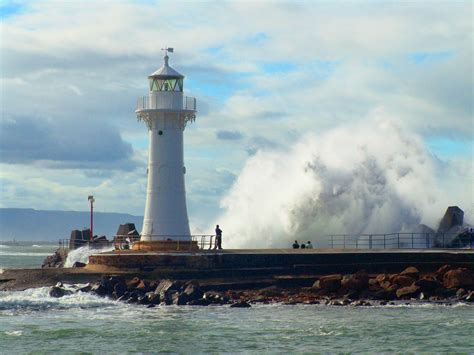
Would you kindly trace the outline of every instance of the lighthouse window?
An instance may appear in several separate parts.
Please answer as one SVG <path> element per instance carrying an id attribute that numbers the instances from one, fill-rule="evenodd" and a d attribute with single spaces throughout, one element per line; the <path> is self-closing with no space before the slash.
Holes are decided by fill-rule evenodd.
<path id="1" fill-rule="evenodd" d="M 183 80 L 182 78 L 176 79 L 177 78 L 171 79 L 167 79 L 163 80 L 161 79 L 154 78 L 150 79 L 150 91 L 171 91 L 182 92 L 183 90 Z"/>
<path id="2" fill-rule="evenodd" d="M 158 133 L 159 135 L 163 135 L 163 131 L 161 129 Z"/>

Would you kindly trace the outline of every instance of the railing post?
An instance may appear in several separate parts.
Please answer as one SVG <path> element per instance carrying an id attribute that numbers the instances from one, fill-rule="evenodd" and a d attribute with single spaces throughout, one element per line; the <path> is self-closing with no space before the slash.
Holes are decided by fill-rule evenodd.
<path id="1" fill-rule="evenodd" d="M 426 236 L 426 247 L 428 250 L 429 247 L 429 243 L 430 245 L 429 240 L 429 233 L 427 233 Z"/>
<path id="2" fill-rule="evenodd" d="M 372 249 L 372 235 L 369 235 L 369 249 Z"/>
<path id="3" fill-rule="evenodd" d="M 333 237 L 331 234 L 330 238 L 331 236 L 331 249 L 333 249 L 334 248 Z"/>
<path id="4" fill-rule="evenodd" d="M 400 233 L 397 233 L 397 249 L 400 249 Z"/>
<path id="5" fill-rule="evenodd" d="M 343 249 L 347 248 L 346 247 L 346 237 L 347 236 L 343 235 Z"/>
<path id="6" fill-rule="evenodd" d="M 445 241 L 445 235 L 443 232 L 442 240 L 443 248 L 446 248 Z"/>
<path id="7" fill-rule="evenodd" d="M 412 250 L 414 247 L 414 235 L 412 232 L 411 237 L 411 238 L 412 244 L 411 242 L 412 246 Z"/>
<path id="8" fill-rule="evenodd" d="M 386 234 L 384 234 L 383 237 L 383 241 L 384 249 L 386 249 Z"/>

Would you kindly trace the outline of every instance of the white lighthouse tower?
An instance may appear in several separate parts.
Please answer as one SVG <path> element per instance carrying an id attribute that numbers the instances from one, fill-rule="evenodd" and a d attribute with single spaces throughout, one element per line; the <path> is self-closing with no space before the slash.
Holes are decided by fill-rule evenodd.
<path id="1" fill-rule="evenodd" d="M 147 188 L 143 227 L 140 240 L 144 242 L 178 240 L 187 241 L 191 239 L 187 213 L 184 176 L 186 172 L 183 160 L 183 132 L 188 122 L 196 120 L 196 98 L 183 97 L 183 84 L 184 76 L 169 66 L 168 52 L 173 52 L 173 48 L 165 48 L 164 65 L 148 77 L 149 81 L 149 94 L 138 99 L 136 112 L 138 120 L 146 123 L 149 130 L 149 148 Z"/>

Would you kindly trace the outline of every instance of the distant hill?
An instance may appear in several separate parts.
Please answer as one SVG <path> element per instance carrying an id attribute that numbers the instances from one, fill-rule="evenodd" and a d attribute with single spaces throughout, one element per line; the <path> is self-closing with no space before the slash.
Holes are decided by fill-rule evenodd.
<path id="1" fill-rule="evenodd" d="M 30 209 L 14 208 L 0 208 L 0 241 L 8 241 L 14 239 L 19 241 L 24 240 L 32 241 L 37 240 L 48 240 L 55 241 L 62 239 L 69 238 L 71 230 L 88 228 L 90 221 L 90 212 L 70 211 L 50 211 Z M 117 231 L 119 224 L 128 223 L 134 223 L 140 233 L 142 227 L 143 217 L 120 213 L 110 213 L 94 212 L 94 234 L 105 235 L 110 239 Z"/>

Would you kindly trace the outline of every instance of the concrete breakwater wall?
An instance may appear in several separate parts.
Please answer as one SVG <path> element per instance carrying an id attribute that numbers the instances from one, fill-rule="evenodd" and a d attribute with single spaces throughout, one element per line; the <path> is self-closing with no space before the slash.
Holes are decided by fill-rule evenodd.
<path id="1" fill-rule="evenodd" d="M 456 265 L 474 269 L 474 250 L 422 250 L 392 251 L 344 250 L 338 251 L 304 250 L 271 249 L 267 250 L 235 250 L 214 252 L 182 253 L 105 253 L 89 256 L 89 265 L 99 265 L 123 269 L 132 268 L 144 270 L 162 269 L 185 270 L 207 271 L 224 272 L 229 270 L 254 271 L 258 269 L 269 274 L 274 274 L 279 272 L 288 273 L 303 274 L 309 272 L 322 274 L 332 272 L 350 273 L 362 269 L 371 272 L 389 272 L 396 271 L 405 265 L 413 265 L 424 271 L 433 271 L 445 264 Z"/>

